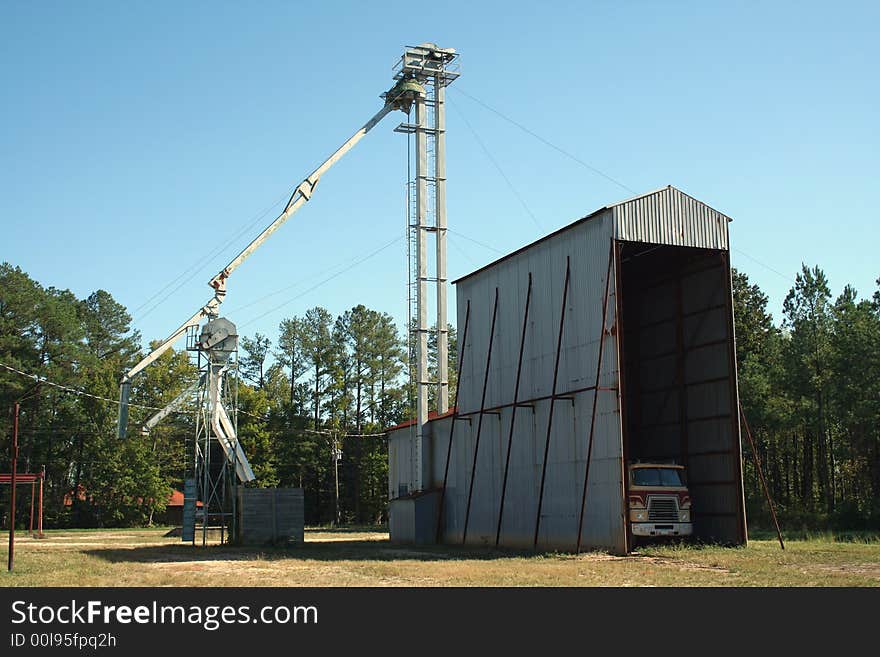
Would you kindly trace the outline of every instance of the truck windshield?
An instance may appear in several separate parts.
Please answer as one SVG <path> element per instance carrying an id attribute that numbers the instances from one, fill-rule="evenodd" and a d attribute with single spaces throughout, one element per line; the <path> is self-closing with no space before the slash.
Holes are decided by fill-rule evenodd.
<path id="1" fill-rule="evenodd" d="M 682 479 L 680 470 L 672 468 L 633 468 L 633 485 L 640 486 L 662 486 L 679 487 L 684 485 Z"/>

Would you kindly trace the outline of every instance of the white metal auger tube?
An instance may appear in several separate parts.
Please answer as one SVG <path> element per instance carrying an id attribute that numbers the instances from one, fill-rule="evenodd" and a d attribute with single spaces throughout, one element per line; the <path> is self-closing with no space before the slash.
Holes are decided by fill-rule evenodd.
<path id="1" fill-rule="evenodd" d="M 386 102 L 382 109 L 358 130 L 304 180 L 295 189 L 281 214 L 268 226 L 208 283 L 220 294 L 225 294 L 225 281 L 234 270 L 245 260 L 274 232 L 292 216 L 305 202 L 309 201 L 321 177 L 389 113 L 397 108 L 407 112 L 417 93 L 424 96 L 424 89 L 414 81 L 402 80 L 384 95 Z"/>
<path id="2" fill-rule="evenodd" d="M 164 353 L 190 328 L 198 327 L 203 318 L 216 316 L 221 300 L 217 295 L 212 299 L 195 314 L 179 327 L 158 346 L 126 373 L 123 377 L 120 384 L 120 398 L 117 428 L 119 439 L 125 438 L 127 429 L 130 391 L 132 380 L 138 373 L 154 362 Z"/>
<path id="3" fill-rule="evenodd" d="M 297 186 L 281 214 L 215 276 L 208 283 L 214 290 L 214 297 L 201 309 L 123 376 L 120 388 L 120 400 L 117 431 L 119 438 L 125 438 L 128 420 L 129 397 L 132 379 L 142 370 L 160 357 L 181 336 L 190 328 L 198 326 L 203 318 L 216 318 L 226 293 L 226 280 L 262 243 L 308 201 L 321 177 L 389 113 L 396 109 L 407 112 L 415 99 L 425 95 L 424 88 L 416 81 L 405 78 L 400 80 L 388 91 L 381 95 L 386 103 L 371 119 L 360 128 L 328 158 Z"/>

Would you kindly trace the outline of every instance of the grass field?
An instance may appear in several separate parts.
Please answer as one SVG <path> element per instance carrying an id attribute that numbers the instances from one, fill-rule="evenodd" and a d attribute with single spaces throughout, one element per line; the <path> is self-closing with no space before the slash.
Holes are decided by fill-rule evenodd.
<path id="1" fill-rule="evenodd" d="M 752 540 L 747 548 L 648 546 L 625 558 L 596 552 L 578 555 L 518 553 L 445 546 L 414 547 L 391 544 L 385 531 L 307 529 L 305 543 L 285 548 L 194 547 L 166 535 L 167 529 L 145 529 L 49 531 L 41 541 L 17 533 L 14 573 L 0 573 L 0 586 L 513 586 L 880 586 L 880 542 L 877 538 L 838 540 L 830 535 L 788 541 L 784 552 L 774 540 Z M 0 533 L 0 557 L 6 566 L 8 534 Z"/>

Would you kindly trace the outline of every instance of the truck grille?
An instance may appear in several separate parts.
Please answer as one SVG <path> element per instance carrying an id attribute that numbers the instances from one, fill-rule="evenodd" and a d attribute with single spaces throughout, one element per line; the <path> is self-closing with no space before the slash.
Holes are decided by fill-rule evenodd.
<path id="1" fill-rule="evenodd" d="M 678 507 L 676 498 L 670 497 L 651 497 L 648 502 L 648 520 L 661 522 L 665 521 L 670 522 L 678 522 Z"/>

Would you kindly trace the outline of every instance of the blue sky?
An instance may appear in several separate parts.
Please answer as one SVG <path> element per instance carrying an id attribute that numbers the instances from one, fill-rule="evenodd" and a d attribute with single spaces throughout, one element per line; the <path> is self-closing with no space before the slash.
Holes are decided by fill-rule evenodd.
<path id="1" fill-rule="evenodd" d="M 429 10 L 382 2 L 8 2 L 0 6 L 0 223 L 0 259 L 20 266 L 43 284 L 70 289 L 80 297 L 102 287 L 130 309 L 145 339 L 162 338 L 212 296 L 206 282 L 278 213 L 271 207 L 379 108 L 404 45 L 432 41 L 460 52 L 462 76 L 449 90 L 448 139 L 449 268 L 452 279 L 631 192 L 579 165 L 472 100 L 471 95 L 638 193 L 672 184 L 732 217 L 733 262 L 766 291 L 775 317 L 801 263 L 824 267 L 836 295 L 847 282 L 869 297 L 880 273 L 877 189 L 880 179 L 878 122 L 879 4 L 851 2 L 444 2 Z M 312 200 L 231 277 L 224 312 L 247 336 L 259 331 L 274 337 L 280 320 L 321 304 L 337 314 L 359 303 L 405 318 L 404 184 L 406 176 L 406 138 L 391 129 L 406 117 L 395 112 L 325 177 Z M 480 142 L 504 171 L 499 174 Z"/>

